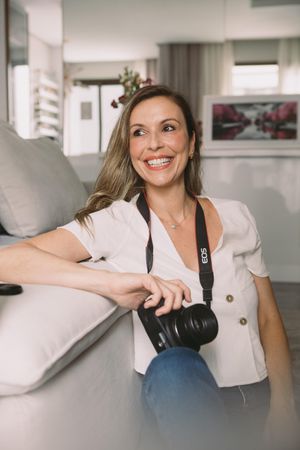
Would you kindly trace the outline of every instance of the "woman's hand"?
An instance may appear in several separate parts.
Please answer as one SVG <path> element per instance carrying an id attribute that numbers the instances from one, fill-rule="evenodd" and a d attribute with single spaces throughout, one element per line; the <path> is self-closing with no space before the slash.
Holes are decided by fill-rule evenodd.
<path id="1" fill-rule="evenodd" d="M 121 306 L 126 308 L 136 310 L 146 299 L 145 307 L 147 308 L 156 306 L 163 297 L 164 299 L 164 305 L 155 312 L 158 316 L 169 312 L 173 309 L 179 309 L 184 301 L 191 302 L 191 295 L 190 290 L 181 280 L 164 280 L 156 276 L 148 274 L 120 273 L 106 272 L 105 277 L 105 283 L 106 287 L 101 289 L 100 293 L 112 299 Z"/>
<path id="2" fill-rule="evenodd" d="M 295 450 L 300 448 L 300 434 L 299 430 L 300 424 L 296 410 L 293 404 L 280 404 L 282 405 L 271 406 L 266 422 L 264 433 L 265 440 L 269 447 L 275 450 L 283 449 L 290 450 Z"/>

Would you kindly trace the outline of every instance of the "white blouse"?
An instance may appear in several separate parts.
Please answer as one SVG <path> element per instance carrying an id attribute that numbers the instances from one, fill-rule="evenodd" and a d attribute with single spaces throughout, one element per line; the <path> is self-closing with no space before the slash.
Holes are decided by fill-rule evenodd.
<path id="1" fill-rule="evenodd" d="M 261 250 L 261 244 L 254 219 L 246 205 L 238 201 L 209 198 L 218 212 L 223 228 L 223 232 L 216 248 L 211 255 L 214 274 L 213 299 L 212 308 L 218 319 L 219 331 L 215 340 L 201 347 L 200 352 L 220 387 L 247 384 L 260 381 L 267 376 L 264 353 L 260 340 L 257 317 L 258 297 L 252 274 L 262 277 L 268 276 Z M 136 208 L 136 196 L 130 202 L 117 201 L 107 208 L 91 214 L 93 235 L 74 221 L 62 227 L 73 233 L 80 241 L 91 255 L 92 261 L 96 262 L 103 258 L 119 272 L 146 273 L 145 249 L 148 238 L 147 224 Z M 154 248 L 154 261 L 151 273 L 166 279 L 181 279 L 191 290 L 193 303 L 202 303 L 202 288 L 199 282 L 199 275 L 185 266 L 166 230 L 156 215 L 151 210 L 151 231 Z M 143 374 L 156 353 L 135 311 L 133 312 L 135 357 L 135 369 Z"/>

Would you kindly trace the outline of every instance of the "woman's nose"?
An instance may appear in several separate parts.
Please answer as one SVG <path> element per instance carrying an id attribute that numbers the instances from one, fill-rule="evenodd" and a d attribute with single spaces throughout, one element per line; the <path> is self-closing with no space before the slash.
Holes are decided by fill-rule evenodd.
<path id="1" fill-rule="evenodd" d="M 148 148 L 153 151 L 155 151 L 159 149 L 163 146 L 160 135 L 158 132 L 154 132 L 149 134 Z"/>

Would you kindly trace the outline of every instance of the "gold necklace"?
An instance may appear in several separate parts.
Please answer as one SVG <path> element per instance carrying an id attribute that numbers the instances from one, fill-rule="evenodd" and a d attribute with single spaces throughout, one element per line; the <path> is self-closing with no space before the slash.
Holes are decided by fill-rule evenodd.
<path id="1" fill-rule="evenodd" d="M 183 222 L 188 216 L 187 214 L 187 216 L 183 218 L 180 222 L 175 223 L 171 223 L 169 224 L 172 229 L 176 230 Z"/>
<path id="2" fill-rule="evenodd" d="M 171 227 L 171 229 L 175 230 L 188 218 L 191 213 L 190 211 L 180 222 L 173 222 L 171 223 L 167 221 L 166 220 L 159 217 L 162 222 L 165 223 Z"/>

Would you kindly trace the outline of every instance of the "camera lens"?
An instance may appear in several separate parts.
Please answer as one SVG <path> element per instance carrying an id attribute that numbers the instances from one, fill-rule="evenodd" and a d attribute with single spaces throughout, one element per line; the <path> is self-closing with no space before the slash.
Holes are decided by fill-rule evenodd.
<path id="1" fill-rule="evenodd" d="M 218 332 L 218 323 L 215 315 L 212 310 L 205 305 L 201 304 L 196 304 L 186 308 L 182 309 L 180 314 L 175 319 L 173 326 L 173 328 L 177 335 L 177 338 L 181 341 L 181 345 L 187 346 L 196 349 L 194 350 L 199 350 L 200 346 L 212 341 L 216 336 Z"/>

